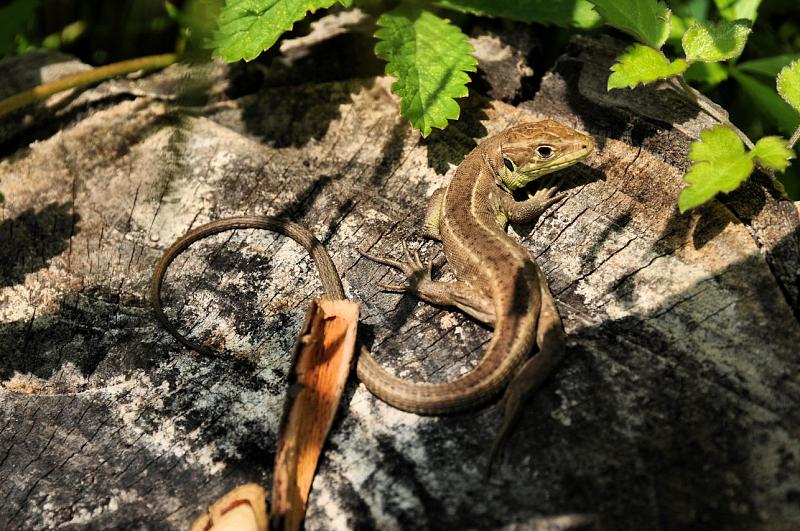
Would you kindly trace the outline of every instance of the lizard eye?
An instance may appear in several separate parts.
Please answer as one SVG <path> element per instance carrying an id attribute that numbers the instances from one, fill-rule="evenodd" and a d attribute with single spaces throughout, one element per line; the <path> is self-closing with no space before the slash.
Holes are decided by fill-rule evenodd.
<path id="1" fill-rule="evenodd" d="M 553 156 L 554 152 L 553 147 L 546 145 L 542 145 L 536 148 L 536 153 L 540 158 L 544 159 L 548 159 Z"/>
<path id="2" fill-rule="evenodd" d="M 511 172 L 515 171 L 515 167 L 513 162 L 509 159 L 505 158 L 503 159 L 505 167 Z"/>

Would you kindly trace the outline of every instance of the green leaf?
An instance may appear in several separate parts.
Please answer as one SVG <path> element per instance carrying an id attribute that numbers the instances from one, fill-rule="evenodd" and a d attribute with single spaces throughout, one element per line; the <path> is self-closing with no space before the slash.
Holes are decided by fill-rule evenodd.
<path id="1" fill-rule="evenodd" d="M 728 70 L 719 63 L 710 63 L 699 62 L 691 64 L 684 75 L 685 80 L 690 82 L 701 83 L 705 89 L 711 88 L 728 79 L 729 75 Z"/>
<path id="2" fill-rule="evenodd" d="M 717 23 L 710 22 L 693 24 L 683 36 L 682 44 L 688 61 L 716 62 L 726 60 L 740 55 L 747 41 L 750 30 L 750 21 L 742 19 L 733 21 L 722 20 Z"/>
<path id="3" fill-rule="evenodd" d="M 641 42 L 658 49 L 665 43 L 670 33 L 670 20 L 671 12 L 662 2 L 654 0 L 588 0 L 594 5 L 596 10 L 608 24 L 632 35 Z"/>
<path id="4" fill-rule="evenodd" d="M 740 70 L 752 73 L 761 74 L 772 78 L 776 77 L 783 68 L 793 61 L 800 60 L 800 54 L 791 54 L 787 55 L 781 55 L 742 62 L 735 66 Z"/>
<path id="5" fill-rule="evenodd" d="M 761 111 L 763 115 L 776 125 L 780 132 L 790 136 L 800 123 L 800 117 L 771 87 L 735 68 L 730 68 L 730 73 L 737 81 L 751 101 Z"/>
<path id="6" fill-rule="evenodd" d="M 780 171 L 784 171 L 789 165 L 789 160 L 794 158 L 794 152 L 787 147 L 785 139 L 775 136 L 762 137 L 750 152 L 751 157 L 755 157 L 761 165 Z"/>
<path id="7" fill-rule="evenodd" d="M 446 128 L 448 119 L 458 119 L 460 112 L 459 104 L 453 99 L 468 96 L 466 85 L 470 80 L 467 73 L 476 71 L 477 62 L 472 55 L 473 49 L 466 36 L 450 22 L 412 4 L 401 4 L 398 8 L 383 14 L 378 21 L 380 28 L 375 34 L 379 41 L 375 48 L 376 55 L 388 62 L 385 73 L 398 79 L 392 86 L 393 92 L 402 98 L 400 113 L 419 129 L 424 137 L 429 135 L 433 127 Z"/>
<path id="8" fill-rule="evenodd" d="M 701 133 L 700 140 L 691 144 L 688 158 L 694 162 L 683 180 L 690 185 L 681 191 L 678 201 L 679 208 L 682 213 L 705 203 L 721 192 L 729 192 L 737 188 L 751 174 L 754 164 L 752 158 L 745 151 L 743 143 L 731 129 L 723 126 L 717 126 Z"/>
<path id="9" fill-rule="evenodd" d="M 680 74 L 685 71 L 688 65 L 682 58 L 671 62 L 659 51 L 647 46 L 635 44 L 622 55 L 617 58 L 618 62 L 611 67 L 612 73 L 609 77 L 607 86 L 608 90 L 627 87 L 633 88 L 640 83 L 646 83 Z"/>
<path id="10" fill-rule="evenodd" d="M 800 60 L 797 60 L 782 69 L 777 78 L 777 89 L 782 98 L 797 111 L 800 112 Z"/>
<path id="11" fill-rule="evenodd" d="M 303 19 L 307 12 L 333 5 L 337 0 L 227 0 L 218 17 L 218 27 L 209 44 L 214 48 L 213 55 L 230 63 L 242 59 L 251 60 L 272 46 L 284 32 L 290 30 L 295 22 Z"/>
<path id="12" fill-rule="evenodd" d="M 16 0 L 7 6 L 0 7 L 0 57 L 10 54 L 14 49 L 14 37 L 25 30 L 28 23 L 32 21 L 35 16 L 35 12 L 39 5 L 39 0 Z"/>
<path id="13" fill-rule="evenodd" d="M 563 27 L 573 26 L 587 28 L 599 25 L 600 19 L 587 0 L 434 0 L 434 5 L 476 15 L 505 18 L 530 23 L 552 24 Z"/>
<path id="14" fill-rule="evenodd" d="M 695 21 L 685 17 L 678 16 L 674 12 L 671 17 L 670 33 L 668 38 L 668 42 L 673 45 L 680 42 L 681 39 L 690 25 Z"/>
<path id="15" fill-rule="evenodd" d="M 353 3 L 353 0 L 339 0 L 339 2 L 343 7 L 348 8 L 352 7 Z"/>
<path id="16" fill-rule="evenodd" d="M 707 18 L 709 8 L 710 0 L 687 0 L 686 5 L 686 10 L 691 17 L 700 22 L 704 22 Z"/>
<path id="17" fill-rule="evenodd" d="M 721 15 L 728 20 L 747 19 L 751 21 L 755 21 L 758 8 L 762 0 L 714 0 Z"/>

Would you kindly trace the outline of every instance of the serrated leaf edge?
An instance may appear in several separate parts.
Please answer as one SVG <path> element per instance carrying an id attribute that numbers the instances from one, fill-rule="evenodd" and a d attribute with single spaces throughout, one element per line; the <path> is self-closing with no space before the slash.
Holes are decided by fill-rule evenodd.
<path id="1" fill-rule="evenodd" d="M 672 14 L 671 10 L 667 4 L 661 0 L 656 0 L 656 6 L 662 5 L 665 10 L 663 16 L 655 17 L 665 22 L 665 28 L 658 40 L 658 45 L 656 46 L 644 39 L 642 33 L 636 28 L 624 28 L 612 22 L 601 12 L 604 8 L 597 5 L 593 0 L 589 0 L 594 9 L 607 25 L 611 26 L 632 36 L 642 43 L 655 49 L 660 50 L 668 39 L 671 29 L 671 22 Z"/>
<path id="2" fill-rule="evenodd" d="M 624 53 L 615 58 L 615 63 L 608 69 L 612 72 L 607 81 L 607 91 L 616 89 L 629 88 L 633 89 L 639 85 L 643 85 L 683 74 L 690 64 L 682 58 L 678 58 L 672 61 L 660 50 L 646 44 L 640 43 L 635 43 L 626 49 Z M 679 71 L 665 76 L 659 76 L 652 80 L 648 81 L 638 81 L 632 85 L 628 84 L 617 86 L 611 86 L 612 79 L 619 70 L 618 66 L 623 65 L 621 58 L 633 52 L 636 46 L 640 46 L 649 48 L 658 53 L 666 60 L 668 66 L 679 65 L 683 64 L 683 68 Z"/>
<path id="3" fill-rule="evenodd" d="M 307 15 L 321 9 L 327 9 L 339 0 L 330 0 L 330 4 L 326 5 L 311 7 L 307 7 L 300 17 L 296 19 L 283 28 L 276 39 L 267 46 L 260 44 L 261 50 L 253 54 L 249 53 L 245 54 L 227 54 L 220 52 L 221 48 L 217 36 L 222 33 L 219 25 L 217 28 L 206 42 L 205 47 L 213 48 L 212 57 L 221 59 L 228 63 L 232 63 L 241 60 L 248 62 L 254 60 L 262 53 L 270 49 L 279 40 L 281 35 L 292 30 L 295 24 L 304 19 Z M 259 17 L 266 16 L 263 12 Z M 219 24 L 219 15 L 218 13 L 217 24 Z M 236 33 L 247 33 L 244 31 L 240 31 Z"/>
<path id="4" fill-rule="evenodd" d="M 788 148 L 789 156 L 785 158 L 786 164 L 783 168 L 778 168 L 764 163 L 762 159 L 756 154 L 756 148 L 746 150 L 744 144 L 739 140 L 742 151 L 740 156 L 748 159 L 751 163 L 751 167 L 746 177 L 740 180 L 736 186 L 732 188 L 722 188 L 718 190 L 709 198 L 701 203 L 686 207 L 682 202 L 681 198 L 685 197 L 685 192 L 699 183 L 694 183 L 687 179 L 692 173 L 706 165 L 712 166 L 712 162 L 704 158 L 701 159 L 695 150 L 698 145 L 707 141 L 707 137 L 710 132 L 718 128 L 723 128 L 732 131 L 730 128 L 723 125 L 718 125 L 701 132 L 697 141 L 691 143 L 689 152 L 686 158 L 692 161 L 689 169 L 682 179 L 688 186 L 684 187 L 681 191 L 678 198 L 678 204 L 680 212 L 684 213 L 689 210 L 700 206 L 710 201 L 720 193 L 729 193 L 739 188 L 750 176 L 756 165 L 766 168 L 770 168 L 777 171 L 784 171 L 789 165 L 788 161 L 795 158 L 795 152 Z M 766 138 L 772 138 L 784 140 L 781 136 L 772 136 L 759 138 L 759 143 Z"/>
<path id="5" fill-rule="evenodd" d="M 478 62 L 474 55 L 474 48 L 469 41 L 467 36 L 447 18 L 436 15 L 430 12 L 427 13 L 444 22 L 464 38 L 463 43 L 468 50 L 469 64 L 465 64 L 453 74 L 462 76 L 463 84 L 459 83 L 459 92 L 448 94 L 449 99 L 456 105 L 450 110 L 443 112 L 444 121 L 422 115 L 421 121 L 413 121 L 403 113 L 403 109 L 407 106 L 409 101 L 418 96 L 419 90 L 415 91 L 415 95 L 410 97 L 399 94 L 394 88 L 400 83 L 400 78 L 397 74 L 398 68 L 396 61 L 392 61 L 385 54 L 382 44 L 389 44 L 383 35 L 393 30 L 380 22 L 383 16 L 394 13 L 403 8 L 403 3 L 396 8 L 381 15 L 377 22 L 379 28 L 373 35 L 379 40 L 374 49 L 377 56 L 387 62 L 385 74 L 398 79 L 391 85 L 392 92 L 401 97 L 401 113 L 413 126 L 419 130 L 423 138 L 428 137 L 434 128 L 441 129 L 446 128 L 450 120 L 457 120 L 460 116 L 460 107 L 456 99 L 468 96 L 468 89 L 465 85 L 472 80 L 466 72 L 476 72 Z"/>
<path id="6" fill-rule="evenodd" d="M 784 101 L 792 107 L 796 111 L 800 114 L 800 108 L 794 106 L 794 104 L 787 98 L 782 89 L 783 79 L 784 81 L 784 75 L 788 75 L 788 73 L 794 69 L 798 69 L 798 77 L 800 77 L 800 59 L 793 61 L 781 69 L 776 79 L 776 88 L 778 93 Z"/>
<path id="7" fill-rule="evenodd" d="M 795 158 L 795 154 L 793 150 L 788 147 L 784 138 L 776 135 L 771 135 L 769 136 L 760 138 L 756 143 L 753 149 L 749 150 L 747 153 L 757 164 L 763 168 L 769 168 L 773 170 L 783 172 L 790 165 L 789 161 Z M 789 154 L 785 157 L 781 157 L 785 164 L 783 167 L 777 167 L 766 163 L 762 158 L 758 156 L 757 151 L 758 144 L 767 139 L 778 139 Z"/>

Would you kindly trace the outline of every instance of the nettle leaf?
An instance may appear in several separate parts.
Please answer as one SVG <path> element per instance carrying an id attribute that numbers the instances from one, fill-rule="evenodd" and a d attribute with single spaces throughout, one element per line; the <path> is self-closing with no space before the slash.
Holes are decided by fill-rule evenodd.
<path id="1" fill-rule="evenodd" d="M 749 153 L 751 156 L 756 158 L 760 165 L 779 171 L 784 171 L 789 165 L 789 160 L 794 158 L 794 152 L 786 146 L 786 139 L 776 136 L 768 136 L 760 139 Z"/>
<path id="2" fill-rule="evenodd" d="M 552 24 L 564 27 L 572 26 L 584 28 L 593 27 L 600 23 L 600 16 L 593 10 L 589 0 L 434 0 L 435 5 L 467 13 L 485 16 L 505 18 L 530 23 Z"/>
<path id="3" fill-rule="evenodd" d="M 283 33 L 291 29 L 294 23 L 305 18 L 307 12 L 332 6 L 337 0 L 227 0 L 217 17 L 218 29 L 213 35 L 209 43 L 213 49 L 213 55 L 221 58 L 227 62 L 232 62 L 243 59 L 248 61 L 254 59 L 262 52 L 270 48 Z"/>
<path id="4" fill-rule="evenodd" d="M 694 162 L 683 180 L 690 185 L 681 191 L 678 201 L 679 208 L 682 213 L 705 203 L 721 192 L 729 192 L 735 190 L 752 172 L 754 164 L 752 158 L 746 154 L 743 143 L 731 129 L 723 126 L 718 126 L 700 133 L 700 141 L 692 143 L 688 158 Z"/>
<path id="5" fill-rule="evenodd" d="M 457 119 L 461 111 L 455 99 L 467 96 L 468 92 L 466 85 L 471 79 L 467 73 L 476 71 L 477 60 L 471 55 L 474 51 L 465 34 L 450 22 L 412 4 L 401 4 L 398 8 L 383 14 L 378 20 L 379 29 L 375 34 L 379 41 L 375 48 L 376 55 L 387 61 L 386 74 L 398 78 L 392 87 L 393 92 L 402 98 L 400 113 L 427 137 L 433 128 L 445 128 L 449 119 Z"/>
<path id="6" fill-rule="evenodd" d="M 747 19 L 751 21 L 755 21 L 758 8 L 763 0 L 715 0 L 715 3 L 721 15 L 728 20 Z"/>
<path id="7" fill-rule="evenodd" d="M 797 111 L 800 112 L 800 60 L 797 60 L 782 69 L 777 78 L 777 89 L 782 98 Z"/>
<path id="8" fill-rule="evenodd" d="M 612 74 L 608 78 L 608 90 L 627 87 L 633 88 L 640 83 L 647 83 L 677 75 L 685 71 L 688 65 L 682 58 L 671 62 L 659 51 L 650 47 L 639 44 L 635 44 L 622 55 L 617 58 L 618 62 L 611 67 Z"/>
<path id="9" fill-rule="evenodd" d="M 743 19 L 731 21 L 722 20 L 717 23 L 710 22 L 693 24 L 682 37 L 682 44 L 687 60 L 692 61 L 714 62 L 723 61 L 740 55 L 746 43 L 751 30 L 750 21 Z"/>
<path id="10" fill-rule="evenodd" d="M 671 13 L 664 3 L 654 0 L 588 0 L 595 6 L 595 10 L 602 16 L 606 23 L 628 33 L 644 43 L 658 49 L 665 43 L 670 33 L 670 21 Z"/>

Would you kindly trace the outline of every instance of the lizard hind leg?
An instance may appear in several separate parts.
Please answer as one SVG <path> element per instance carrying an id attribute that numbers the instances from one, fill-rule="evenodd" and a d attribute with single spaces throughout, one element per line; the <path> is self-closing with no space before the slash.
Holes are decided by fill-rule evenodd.
<path id="1" fill-rule="evenodd" d="M 495 320 L 495 314 L 492 301 L 467 283 L 461 281 L 449 282 L 435 281 L 431 279 L 432 262 L 424 264 L 416 251 L 410 251 L 406 243 L 403 243 L 404 257 L 402 261 L 384 257 L 380 257 L 359 251 L 366 258 L 399 270 L 407 277 L 403 284 L 378 284 L 383 290 L 399 293 L 412 293 L 425 302 L 441 306 L 453 306 L 461 310 L 479 321 L 492 326 Z"/>
<path id="2" fill-rule="evenodd" d="M 542 271 L 537 267 L 541 292 L 541 308 L 538 321 L 536 341 L 539 351 L 523 364 L 509 384 L 502 400 L 504 414 L 501 427 L 490 451 L 486 472 L 486 477 L 490 475 L 492 467 L 504 445 L 512 432 L 521 413 L 524 402 L 528 395 L 539 387 L 553 371 L 563 357 L 565 350 L 565 334 L 557 308 Z"/>

